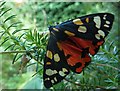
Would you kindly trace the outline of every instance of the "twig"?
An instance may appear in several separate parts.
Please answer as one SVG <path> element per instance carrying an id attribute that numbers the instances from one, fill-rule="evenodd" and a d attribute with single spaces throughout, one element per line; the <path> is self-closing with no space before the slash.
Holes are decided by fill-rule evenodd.
<path id="1" fill-rule="evenodd" d="M 93 63 L 99 66 L 105 66 L 110 67 L 118 71 L 120 71 L 120 69 L 117 68 L 107 64 L 105 64 Z"/>
<path id="2" fill-rule="evenodd" d="M 15 53 L 26 53 L 26 50 L 23 50 L 19 51 L 10 51 L 0 52 L 0 54 L 4 54 Z M 35 52 L 33 51 L 28 51 L 31 52 Z"/>
<path id="3" fill-rule="evenodd" d="M 17 53 L 24 53 L 28 52 L 26 50 L 23 50 L 19 51 L 10 51 L 4 52 L 0 52 L 0 54 L 4 54 Z M 31 57 L 41 65 L 43 66 L 43 64 L 41 62 L 37 61 L 35 57 Z M 31 50 L 32 51 L 28 51 L 29 52 L 35 52 Z"/>

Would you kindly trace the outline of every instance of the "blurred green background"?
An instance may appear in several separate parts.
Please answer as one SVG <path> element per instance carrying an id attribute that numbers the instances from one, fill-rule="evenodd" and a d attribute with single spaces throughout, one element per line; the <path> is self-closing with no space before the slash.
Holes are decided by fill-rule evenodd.
<path id="1" fill-rule="evenodd" d="M 51 88 L 51 89 L 55 90 L 56 89 L 89 89 L 104 88 L 111 89 L 115 88 L 117 89 L 119 88 L 120 78 L 120 73 L 119 75 L 120 70 L 118 66 L 118 64 L 120 61 L 119 57 L 118 38 L 119 40 L 118 31 L 120 31 L 118 28 L 119 17 L 117 16 L 120 16 L 118 10 L 120 9 L 120 5 L 119 3 L 111 2 L 112 3 L 104 2 L 19 2 L 14 2 L 0 2 L 0 48 L 1 52 L 6 51 L 12 51 L 11 53 L 2 53 L 0 54 L 0 58 L 1 62 L 0 62 L 2 69 L 1 67 L 2 74 L 0 71 L 0 74 L 2 78 L 0 80 L 1 88 L 4 89 L 45 89 L 43 85 L 42 79 L 43 66 L 38 62 L 44 63 L 43 62 L 44 56 L 46 48 L 48 37 L 48 26 L 53 25 L 55 25 L 61 22 L 63 22 L 69 19 L 73 19 L 77 17 L 89 14 L 106 12 L 114 14 L 115 18 L 115 20 L 112 28 L 109 34 L 106 39 L 106 41 L 102 47 L 101 45 L 100 51 L 93 57 L 92 58 L 92 63 L 80 74 L 76 74 L 71 72 L 66 78 L 72 82 L 67 81 L 65 80 Z M 21 62 L 21 57 L 25 54 L 24 51 L 20 52 L 21 50 L 32 51 L 31 55 L 35 57 L 28 63 L 24 60 L 22 60 Z M 20 65 L 24 65 L 23 61 L 25 61 L 26 66 L 21 73 L 19 69 L 22 69 Z M 21 53 L 13 53 L 14 50 Z M 36 60 L 40 62 L 34 61 Z"/>

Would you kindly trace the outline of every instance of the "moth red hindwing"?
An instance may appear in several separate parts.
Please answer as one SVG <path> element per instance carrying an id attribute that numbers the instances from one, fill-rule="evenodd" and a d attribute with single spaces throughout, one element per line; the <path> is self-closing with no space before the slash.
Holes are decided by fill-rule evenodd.
<path id="1" fill-rule="evenodd" d="M 70 70 L 76 73 L 80 73 L 91 61 L 90 55 L 94 55 L 98 52 L 99 48 L 104 42 L 105 37 L 107 36 L 109 32 L 112 27 L 113 21 L 115 16 L 109 13 L 98 13 L 96 14 L 92 14 L 76 18 L 62 23 L 55 26 L 51 26 L 49 27 L 50 33 L 50 37 L 48 42 L 47 49 L 44 62 L 44 69 L 43 74 L 44 84 L 46 88 L 49 88 L 58 83 L 62 80 L 69 74 Z"/>

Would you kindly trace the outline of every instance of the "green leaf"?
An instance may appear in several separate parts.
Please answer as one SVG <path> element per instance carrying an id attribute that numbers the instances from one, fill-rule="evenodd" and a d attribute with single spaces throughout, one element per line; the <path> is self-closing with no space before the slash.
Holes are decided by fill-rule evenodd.
<path id="1" fill-rule="evenodd" d="M 1 46 L 6 42 L 9 40 L 9 36 L 8 35 L 0 45 Z"/>
<path id="2" fill-rule="evenodd" d="M 15 44 L 12 44 L 10 45 L 6 48 L 3 50 L 5 51 L 11 47 L 15 46 L 13 45 Z"/>
<path id="3" fill-rule="evenodd" d="M 20 31 L 25 30 L 30 30 L 28 29 L 18 29 L 20 30 L 16 30 L 11 34 L 14 34 Z"/>
<path id="4" fill-rule="evenodd" d="M 17 22 L 12 24 L 6 29 L 8 30 L 12 27 L 17 27 L 17 24 L 20 24 L 22 22 Z"/>
<path id="5" fill-rule="evenodd" d="M 1 14 L 0 17 L 1 17 L 6 13 L 11 10 L 11 9 L 12 8 L 8 9 Z"/>
<path id="6" fill-rule="evenodd" d="M 0 4 L 0 8 L 1 7 L 7 2 L 3 2 Z"/>
<path id="7" fill-rule="evenodd" d="M 16 60 L 16 58 L 18 54 L 17 52 L 13 59 L 12 63 L 13 65 Z"/>
<path id="8" fill-rule="evenodd" d="M 109 46 L 108 49 L 109 47 L 108 51 L 110 51 L 110 50 L 113 45 L 114 41 L 112 41 Z"/>
<path id="9" fill-rule="evenodd" d="M 4 23 L 11 19 L 15 18 L 16 15 L 12 15 L 10 16 L 4 20 Z"/>
<path id="10" fill-rule="evenodd" d="M 15 62 L 23 56 L 21 53 L 16 59 Z"/>
<path id="11" fill-rule="evenodd" d="M 20 40 L 26 33 L 26 32 L 22 34 L 19 38 Z"/>
<path id="12" fill-rule="evenodd" d="M 6 33 L 4 30 L 0 37 L 1 40 L 2 36 Z"/>

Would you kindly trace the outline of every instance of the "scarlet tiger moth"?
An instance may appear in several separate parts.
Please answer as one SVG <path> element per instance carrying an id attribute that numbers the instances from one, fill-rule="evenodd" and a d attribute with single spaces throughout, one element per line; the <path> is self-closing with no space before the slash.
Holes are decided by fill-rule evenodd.
<path id="1" fill-rule="evenodd" d="M 76 73 L 80 73 L 91 61 L 90 55 L 94 55 L 98 52 L 99 48 L 104 42 L 105 37 L 107 36 L 112 26 L 114 19 L 114 15 L 113 15 L 109 13 L 99 13 L 95 14 L 92 14 L 80 17 L 79 17 L 76 19 L 69 20 L 55 26 L 50 26 L 49 28 L 50 32 L 50 36 L 47 47 L 47 50 L 44 62 L 44 69 L 43 74 L 44 84 L 46 88 L 49 88 L 56 84 L 60 82 L 69 74 L 70 70 Z"/>

